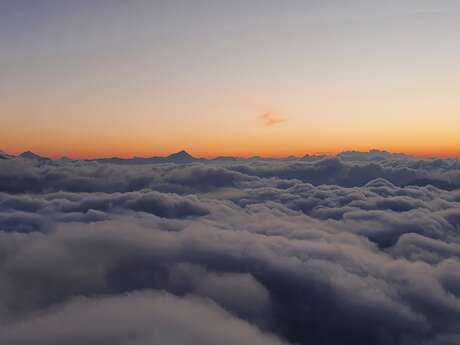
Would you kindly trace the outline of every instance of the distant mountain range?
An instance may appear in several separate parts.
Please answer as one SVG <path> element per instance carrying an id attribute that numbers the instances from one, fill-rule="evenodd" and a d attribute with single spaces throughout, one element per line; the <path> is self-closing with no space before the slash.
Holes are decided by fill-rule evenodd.
<path id="1" fill-rule="evenodd" d="M 88 161 L 96 161 L 101 163 L 124 164 L 148 164 L 171 163 L 184 164 L 191 163 L 199 161 L 204 161 L 205 159 L 196 158 L 191 155 L 183 150 L 164 157 L 159 156 L 145 157 L 123 158 L 116 157 L 108 158 L 94 159 Z"/>
<path id="2" fill-rule="evenodd" d="M 401 153 L 392 153 L 385 151 L 373 149 L 368 152 L 354 151 L 345 151 L 337 155 L 343 160 L 346 161 L 348 160 L 353 161 L 375 161 L 389 159 L 394 159 L 409 158 L 409 156 Z"/>
<path id="3" fill-rule="evenodd" d="M 193 156 L 184 150 L 165 156 L 122 158 L 118 157 L 89 159 L 84 161 L 92 162 L 133 165 L 140 164 L 157 164 L 166 163 L 187 164 L 197 162 L 229 162 L 253 160 L 275 160 L 274 158 L 270 158 L 255 156 L 248 158 L 241 158 L 229 156 L 219 156 L 213 159 L 197 158 Z M 369 152 L 353 151 L 345 151 L 336 155 L 341 159 L 345 161 L 375 161 L 387 159 L 395 159 L 410 158 L 410 156 L 399 153 L 391 153 L 386 151 L 376 150 L 370 150 Z M 22 153 L 17 156 L 10 155 L 0 150 L 0 160 L 16 158 L 35 160 L 41 162 L 52 161 L 52 159 L 44 156 L 39 155 L 31 151 L 27 151 Z M 301 157 L 289 156 L 284 160 L 291 160 L 314 161 L 327 157 L 327 155 L 307 155 Z M 59 161 L 73 161 L 67 157 L 62 157 Z"/>

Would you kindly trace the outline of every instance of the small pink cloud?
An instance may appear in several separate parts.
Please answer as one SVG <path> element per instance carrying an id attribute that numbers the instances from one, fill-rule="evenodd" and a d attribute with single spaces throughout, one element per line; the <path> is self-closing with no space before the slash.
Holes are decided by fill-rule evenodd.
<path id="1" fill-rule="evenodd" d="M 268 112 L 267 112 L 258 116 L 258 119 L 262 121 L 264 125 L 268 127 L 287 121 L 287 118 Z"/>

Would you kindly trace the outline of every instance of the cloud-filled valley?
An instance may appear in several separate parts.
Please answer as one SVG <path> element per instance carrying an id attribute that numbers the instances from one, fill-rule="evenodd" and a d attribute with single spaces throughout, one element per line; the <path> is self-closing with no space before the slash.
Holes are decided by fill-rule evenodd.
<path id="1" fill-rule="evenodd" d="M 326 345 L 373 344 L 430 344 L 451 345 L 460 343 L 460 161 L 453 159 L 424 159 L 373 151 L 368 153 L 349 152 L 337 156 L 276 159 L 235 159 L 227 157 L 207 161 L 180 154 L 171 160 L 108 160 L 77 161 L 5 156 L 0 161 L 0 344 L 322 344 Z"/>

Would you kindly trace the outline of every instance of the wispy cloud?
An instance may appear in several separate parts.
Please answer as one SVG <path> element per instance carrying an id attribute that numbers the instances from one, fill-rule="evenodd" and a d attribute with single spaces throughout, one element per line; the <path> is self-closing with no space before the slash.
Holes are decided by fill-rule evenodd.
<path id="1" fill-rule="evenodd" d="M 262 121 L 264 125 L 268 127 L 282 123 L 287 121 L 287 118 L 282 116 L 277 115 L 270 112 L 265 112 L 267 113 L 260 114 L 258 117 L 258 119 Z"/>

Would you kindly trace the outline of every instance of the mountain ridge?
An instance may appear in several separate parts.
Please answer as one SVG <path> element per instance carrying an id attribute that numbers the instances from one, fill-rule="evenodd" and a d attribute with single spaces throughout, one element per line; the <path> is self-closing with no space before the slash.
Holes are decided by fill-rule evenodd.
<path id="1" fill-rule="evenodd" d="M 327 157 L 336 157 L 344 161 L 377 161 L 387 159 L 393 159 L 397 160 L 411 158 L 418 158 L 407 154 L 390 152 L 376 149 L 366 151 L 361 151 L 353 150 L 345 151 L 335 154 L 307 154 L 303 156 L 289 156 L 282 158 L 265 157 L 256 155 L 249 158 L 233 156 L 218 156 L 214 158 L 199 158 L 192 155 L 184 149 L 164 156 L 158 156 L 142 157 L 136 156 L 129 158 L 122 158 L 117 156 L 105 158 L 81 159 L 71 159 L 67 157 L 63 157 L 59 159 L 54 159 L 39 155 L 30 150 L 25 151 L 18 155 L 12 155 L 0 150 L 0 159 L 4 160 L 15 158 L 30 159 L 40 161 L 81 161 L 131 165 L 142 164 L 165 164 L 169 163 L 182 164 L 189 164 L 197 162 L 229 162 L 253 160 L 284 160 L 315 161 L 323 159 Z M 425 159 L 423 156 L 419 159 Z"/>

